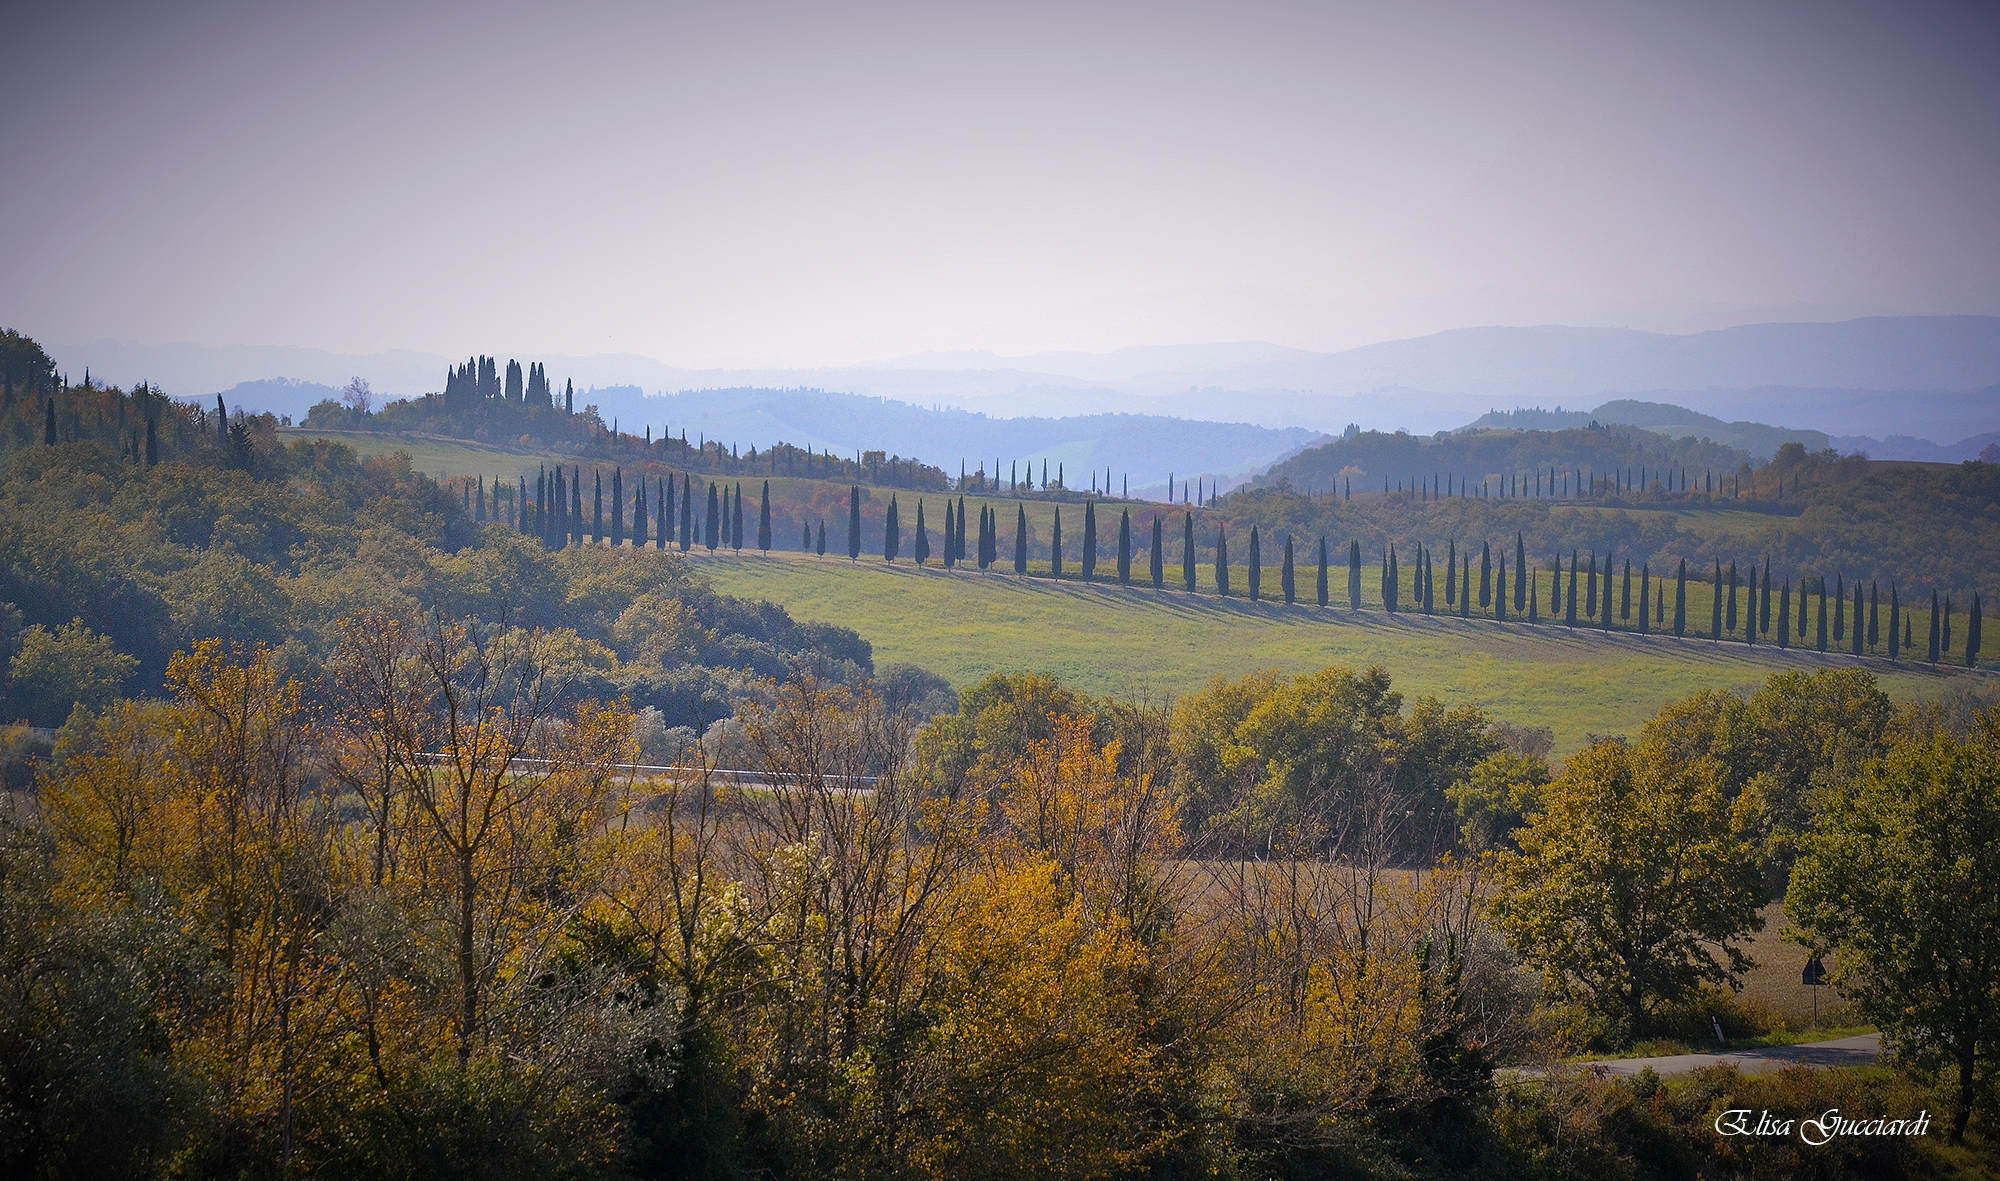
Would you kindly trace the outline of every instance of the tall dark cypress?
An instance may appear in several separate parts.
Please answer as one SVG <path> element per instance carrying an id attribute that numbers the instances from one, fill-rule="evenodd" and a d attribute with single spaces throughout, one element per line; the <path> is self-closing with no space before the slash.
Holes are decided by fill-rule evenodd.
<path id="1" fill-rule="evenodd" d="M 1362 595 L 1361 554 L 1358 539 L 1350 541 L 1348 560 L 1348 585 L 1350 610 L 1360 610 Z"/>
<path id="2" fill-rule="evenodd" d="M 623 487 L 622 480 L 622 468 L 614 467 L 612 485 L 611 542 L 614 547 L 623 546 L 625 539 Z"/>
<path id="3" fill-rule="evenodd" d="M 1459 597 L 1459 610 L 1461 619 L 1469 619 L 1471 615 L 1472 596 L 1471 589 L 1471 558 L 1469 550 L 1462 560 L 1462 571 L 1461 580 L 1462 592 Z"/>
<path id="4" fill-rule="evenodd" d="M 1489 609 L 1492 601 L 1492 565 L 1490 549 L 1490 543 L 1482 541 L 1481 549 L 1479 595 L 1478 605 L 1483 610 Z"/>
<path id="5" fill-rule="evenodd" d="M 1552 617 L 1560 613 L 1562 609 L 1562 587 L 1561 583 L 1563 566 L 1559 549 L 1552 558 L 1552 574 L 1550 610 Z"/>
<path id="6" fill-rule="evenodd" d="M 1632 573 L 1629 557 L 1623 563 L 1622 593 L 1620 603 L 1619 617 L 1624 620 L 1629 620 L 1631 616 L 1632 604 Z"/>
<path id="7" fill-rule="evenodd" d="M 1565 600 L 1564 626 L 1573 627 L 1577 624 L 1578 612 L 1577 604 L 1578 596 L 1578 555 L 1573 547 L 1570 564 L 1569 578 Z"/>
<path id="8" fill-rule="evenodd" d="M 1539 613 L 1538 596 L 1539 578 L 1537 574 L 1528 573 L 1529 591 L 1527 623 L 1531 626 L 1537 625 L 1539 621 Z"/>
<path id="9" fill-rule="evenodd" d="M 1094 501 L 1087 501 L 1083 533 L 1082 576 L 1086 582 L 1094 579 L 1097 554 L 1097 534 Z"/>
<path id="10" fill-rule="evenodd" d="M 943 564 L 947 570 L 953 567 L 955 560 L 954 505 L 948 496 L 946 502 L 946 516 L 943 529 L 944 533 L 942 551 Z"/>
<path id="11" fill-rule="evenodd" d="M 884 546 L 883 554 L 886 561 L 893 563 L 900 554 L 900 527 L 897 497 L 893 494 L 885 515 Z"/>
<path id="12" fill-rule="evenodd" d="M 860 493 L 858 485 L 851 485 L 850 490 L 850 510 L 848 528 L 848 553 L 851 561 L 858 560 L 861 547 L 861 530 Z"/>
<path id="13" fill-rule="evenodd" d="M 1649 608 L 1651 604 L 1650 575 L 1650 563 L 1642 563 L 1639 611 L 1639 630 L 1642 635 L 1648 633 L 1651 620 Z"/>
<path id="14" fill-rule="evenodd" d="M 712 552 L 716 549 L 720 541 L 721 512 L 717 485 L 710 481 L 707 485 L 706 504 L 706 512 L 704 523 L 703 543 L 708 550 Z"/>
<path id="15" fill-rule="evenodd" d="M 657 549 L 666 549 L 672 540 L 672 524 L 674 520 L 673 492 L 674 486 L 670 478 L 660 476 L 656 483 L 654 503 L 655 519 L 654 542 Z"/>
<path id="16" fill-rule="evenodd" d="M 1970 607 L 1966 627 L 1966 642 L 1964 662 L 1966 668 L 1977 668 L 1982 638 L 1982 605 L 1979 593 L 1975 591 Z"/>
<path id="17" fill-rule="evenodd" d="M 1718 556 L 1715 560 L 1715 568 L 1713 580 L 1711 612 L 1711 639 L 1716 640 L 1720 638 L 1722 630 L 1722 613 L 1723 579 L 1721 564 Z"/>
<path id="18" fill-rule="evenodd" d="M 1192 594 L 1197 590 L 1197 581 L 1195 551 L 1195 543 L 1191 512 L 1184 511 L 1184 524 L 1182 574 L 1186 592 Z"/>
<path id="19" fill-rule="evenodd" d="M 605 531 L 603 485 L 601 470 L 593 468 L 594 486 L 593 512 L 591 530 L 591 540 L 594 545 L 601 545 L 605 538 Z"/>
<path id="20" fill-rule="evenodd" d="M 1771 559 L 1767 554 L 1763 571 L 1758 620 L 1759 631 L 1768 636 L 1771 629 L 1771 608 L 1772 586 Z"/>
<path id="21" fill-rule="evenodd" d="M 1254 603 L 1259 601 L 1261 588 L 1261 556 L 1260 535 L 1258 527 L 1253 524 L 1249 550 L 1248 584 L 1250 600 Z"/>
<path id="22" fill-rule="evenodd" d="M 1929 641 L 1927 651 L 1927 663 L 1935 665 L 1939 659 L 1940 639 L 1940 608 L 1938 591 L 1933 589 L 1930 616 Z"/>
<path id="23" fill-rule="evenodd" d="M 1507 609 L 1506 582 L 1506 558 L 1503 550 L 1502 555 L 1497 564 L 1494 606 L 1494 615 L 1497 622 L 1505 622 Z"/>
<path id="24" fill-rule="evenodd" d="M 1226 531 L 1218 524 L 1214 564 L 1218 596 L 1229 597 L 1229 565 L 1226 544 Z"/>
<path id="25" fill-rule="evenodd" d="M 768 552 L 772 547 L 772 530 L 770 488 L 769 480 L 765 479 L 762 485 L 757 533 L 757 546 L 761 551 Z"/>
<path id="26" fill-rule="evenodd" d="M 931 551 L 925 517 L 924 501 L 920 498 L 916 518 L 912 552 L 916 564 L 920 567 L 928 560 Z"/>
<path id="27" fill-rule="evenodd" d="M 1517 613 L 1525 609 L 1525 590 L 1523 574 L 1527 569 L 1523 532 L 1517 531 L 1515 561 L 1516 579 L 1514 589 L 1514 606 Z"/>
<path id="28" fill-rule="evenodd" d="M 580 469 L 573 468 L 571 484 L 571 542 L 580 548 L 583 542 L 583 523 L 580 492 L 581 488 Z"/>
<path id="29" fill-rule="evenodd" d="M 997 510 L 989 506 L 982 506 L 981 519 L 982 528 L 979 561 L 979 569 L 985 570 L 998 560 Z"/>
<path id="30" fill-rule="evenodd" d="M 1687 572 L 1685 559 L 1680 559 L 1677 575 L 1673 630 L 1676 637 L 1684 637 L 1686 629 L 1686 602 Z"/>
<path id="31" fill-rule="evenodd" d="M 1289 534 L 1285 537 L 1281 569 L 1281 589 L 1284 601 L 1288 605 L 1294 605 L 1296 598 L 1295 573 L 1293 540 Z"/>
<path id="32" fill-rule="evenodd" d="M 1117 557 L 1117 566 L 1118 580 L 1121 586 L 1129 586 L 1130 582 L 1132 551 L 1129 509 L 1121 509 Z"/>
<path id="33" fill-rule="evenodd" d="M 1391 542 L 1387 551 L 1384 568 L 1384 599 L 1386 611 L 1396 613 L 1400 607 L 1400 564 L 1395 546 Z"/>
<path id="34" fill-rule="evenodd" d="M 966 505 L 964 497 L 960 495 L 957 500 L 956 527 L 956 546 L 955 559 L 959 562 L 964 562 L 967 558 L 965 542 L 965 527 Z M 982 518 L 985 511 L 982 505 Z"/>
<path id="35" fill-rule="evenodd" d="M 1024 575 L 1027 571 L 1027 525 L 1024 506 L 1017 505 L 1017 520 L 1014 553 L 1014 568 L 1016 573 Z"/>
<path id="36" fill-rule="evenodd" d="M 1879 627 L 1880 610 L 1879 583 L 1871 580 L 1869 590 L 1868 619 L 1866 641 L 1866 648 L 1871 651 L 1878 645 L 1880 637 Z"/>
<path id="37" fill-rule="evenodd" d="M 691 474 L 684 472 L 681 483 L 681 509 L 679 525 L 679 548 L 684 553 L 689 551 L 695 542 L 694 533 L 694 500 L 691 487 Z"/>
<path id="38" fill-rule="evenodd" d="M 1596 618 L 1599 613 L 1598 574 L 1598 556 L 1593 550 L 1586 576 L 1585 605 L 1584 615 L 1586 619 Z"/>
<path id="39" fill-rule="evenodd" d="M 645 484 L 643 474 L 635 480 L 635 494 L 633 510 L 633 519 L 632 542 L 634 548 L 644 548 L 647 540 L 647 526 L 648 516 Z"/>
<path id="40" fill-rule="evenodd" d="M 1833 639 L 1836 644 L 1845 643 L 1845 607 L 1846 599 L 1843 574 L 1837 574 L 1834 598 Z"/>
<path id="41" fill-rule="evenodd" d="M 1420 545 L 1418 571 L 1418 576 L 1421 582 L 1420 605 L 1422 612 L 1427 615 L 1434 614 L 1434 575 L 1433 566 L 1434 552 Z"/>
<path id="42" fill-rule="evenodd" d="M 1864 624 L 1865 608 L 1863 587 L 1858 581 L 1854 591 L 1853 604 L 1853 625 L 1851 629 L 1850 646 L 1851 654 L 1858 657 L 1864 654 Z"/>
<path id="43" fill-rule="evenodd" d="M 1164 578 L 1163 521 L 1161 517 L 1156 513 L 1152 526 L 1151 546 L 1149 563 L 1152 587 L 1156 590 L 1163 590 Z"/>
<path id="44" fill-rule="evenodd" d="M 218 446 L 227 447 L 229 439 L 228 415 L 223 397 L 219 392 L 217 396 Z M 54 413 L 53 400 L 51 398 L 49 416 L 49 433 L 47 441 L 51 443 L 55 442 L 54 431 Z"/>
<path id="45" fill-rule="evenodd" d="M 730 515 L 731 548 L 739 551 L 743 545 L 745 537 L 743 506 L 743 493 L 740 483 L 734 484 Z"/>
<path id="46" fill-rule="evenodd" d="M 1455 548 L 1455 538 L 1448 538 L 1446 594 L 1447 605 L 1455 604 L 1457 595 L 1457 558 Z"/>
<path id="47" fill-rule="evenodd" d="M 814 549 L 816 557 L 825 557 L 827 545 L 825 521 L 822 517 L 818 522 L 817 532 Z"/>
<path id="48" fill-rule="evenodd" d="M 1063 560 L 1060 504 L 1054 507 L 1051 536 L 1051 573 L 1053 578 L 1061 579 L 1063 575 Z"/>

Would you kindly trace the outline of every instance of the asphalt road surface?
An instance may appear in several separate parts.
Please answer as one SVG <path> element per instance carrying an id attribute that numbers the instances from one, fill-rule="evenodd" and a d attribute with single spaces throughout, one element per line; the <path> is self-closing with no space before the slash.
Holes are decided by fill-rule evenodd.
<path id="1" fill-rule="evenodd" d="M 1711 1065 L 1728 1064 L 1745 1073 L 1770 1073 L 1795 1065 L 1830 1067 L 1862 1066 L 1874 1063 L 1880 1057 L 1880 1035 L 1872 1033 L 1829 1041 L 1749 1050 L 1700 1053 L 1644 1058 L 1613 1059 L 1573 1064 L 1616 1077 L 1633 1077 L 1649 1067 L 1660 1076 L 1684 1074 Z"/>

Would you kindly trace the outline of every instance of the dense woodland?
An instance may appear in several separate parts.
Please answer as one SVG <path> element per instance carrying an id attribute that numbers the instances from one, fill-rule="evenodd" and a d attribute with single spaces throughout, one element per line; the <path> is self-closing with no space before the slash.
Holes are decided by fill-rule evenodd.
<path id="1" fill-rule="evenodd" d="M 1219 679 L 1168 704 L 1089 697 L 1041 674 L 997 674 L 960 696 L 917 668 L 875 668 L 865 640 L 708 590 L 689 556 L 721 548 L 809 548 L 828 561 L 860 560 L 865 502 L 883 558 L 1028 572 L 1026 512 L 1012 500 L 830 485 L 835 528 L 785 538 L 761 479 L 618 461 L 552 466 L 497 500 L 484 478 L 441 482 L 324 440 L 280 446 L 271 420 L 63 380 L 30 341 L 7 336 L 0 431 L 0 563 L 10 711 L 55 733 L 19 731 L 0 823 L 0 1172 L 27 1177 L 1375 1177 L 1928 1176 L 1991 1171 L 2000 989 L 2000 718 L 1982 681 L 1899 709 L 1858 663 L 1670 702 L 1637 735 L 1599 738 L 1557 763 L 1549 733 L 1400 691 L 1384 668 Z M 1789 1018 L 1739 998 L 1766 903 L 1783 899 L 1792 937 L 1829 961 L 1843 1019 L 1880 1027 L 1893 1053 L 1884 1069 L 1603 1080 L 1557 1060 L 1627 1047 L 1782 1035 Z M 1248 494 L 1202 509 L 1215 585 L 1344 610 L 1361 596 L 1361 539 L 1311 562 L 1251 531 L 1247 569 L 1228 557 Z M 1447 544 L 1451 576 L 1426 544 L 1402 561 L 1385 540 L 1373 607 L 1508 616 L 1523 548 Z M 1052 528 L 1043 573 L 1159 585 L 1194 567 L 1194 508 L 1181 511 L 1181 571 L 1125 503 L 1056 501 L 1082 523 L 1072 559 Z M 1529 583 L 1539 626 L 1639 626 L 1662 609 L 1653 571 L 1615 601 L 1609 558 L 1583 590 Z M 1742 1105 L 1906 1123 L 1825 1146 L 1715 1136 L 1715 1111 Z M 1821 606 L 1745 573 L 1727 597 L 1743 640 Z M 459 399 L 489 379 L 478 362 L 453 376 Z M 1930 1137 L 1900 1134 L 1920 1110 L 1935 1113 Z"/>

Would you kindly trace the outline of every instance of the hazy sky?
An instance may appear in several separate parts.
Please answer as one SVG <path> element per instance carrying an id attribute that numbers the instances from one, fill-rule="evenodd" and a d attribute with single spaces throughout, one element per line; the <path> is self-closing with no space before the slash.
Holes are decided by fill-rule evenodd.
<path id="1" fill-rule="evenodd" d="M 1253 338 L 1318 349 L 1467 324 L 1565 321 L 1680 330 L 1772 318 L 1832 318 L 1869 312 L 2000 311 L 2000 24 L 1992 4 L 1687 3 L 1033 4 L 53 4 L 11 13 L 0 87 L 0 322 L 52 341 L 119 339 L 522 355 L 632 351 L 680 364 L 837 363 L 931 349 L 1022 351 Z"/>

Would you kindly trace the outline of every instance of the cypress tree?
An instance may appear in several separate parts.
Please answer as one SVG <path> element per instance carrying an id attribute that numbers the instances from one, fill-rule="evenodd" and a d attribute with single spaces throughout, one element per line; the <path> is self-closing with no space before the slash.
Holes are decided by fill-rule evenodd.
<path id="1" fill-rule="evenodd" d="M 583 540 L 583 529 L 580 492 L 581 485 L 580 470 L 573 468 L 573 477 L 571 483 L 571 513 L 570 518 L 572 543 L 581 548 Z"/>
<path id="2" fill-rule="evenodd" d="M 689 551 L 695 542 L 694 533 L 694 500 L 691 488 L 691 474 L 684 472 L 681 483 L 681 509 L 679 525 L 679 549 L 684 553 Z"/>
<path id="3" fill-rule="evenodd" d="M 943 528 L 943 550 L 942 554 L 943 564 L 946 569 L 951 569 L 954 563 L 955 552 L 954 537 L 954 510 L 951 498 L 946 498 L 946 516 Z"/>
<path id="4" fill-rule="evenodd" d="M 1539 577 L 1531 572 L 1528 577 L 1529 585 L 1528 613 L 1527 619 L 1530 626 L 1535 626 L 1539 621 L 1538 592 Z M 1539 472 L 1538 474 L 1538 496 L 1539 494 Z"/>
<path id="5" fill-rule="evenodd" d="M 1817 582 L 1818 600 L 1815 646 L 1817 651 L 1824 652 L 1828 651 L 1828 610 L 1827 593 L 1822 576 Z"/>
<path id="6" fill-rule="evenodd" d="M 769 479 L 764 479 L 762 487 L 757 533 L 757 545 L 760 550 L 768 553 L 772 546 L 772 527 Z"/>
<path id="7" fill-rule="evenodd" d="M 1651 617 L 1649 610 L 1650 602 L 1650 570 L 1649 563 L 1642 563 L 1638 628 L 1641 634 L 1648 634 Z"/>
<path id="8" fill-rule="evenodd" d="M 707 486 L 705 525 L 703 543 L 711 553 L 716 549 L 720 540 L 721 514 L 717 485 L 710 481 Z"/>
<path id="9" fill-rule="evenodd" d="M 1686 628 L 1686 599 L 1687 575 L 1685 559 L 1681 559 L 1678 566 L 1676 586 L 1673 632 L 1676 637 L 1684 637 Z"/>
<path id="10" fill-rule="evenodd" d="M 1061 579 L 1063 575 L 1062 535 L 1060 513 L 1060 505 L 1055 505 L 1051 537 L 1051 574 L 1053 578 Z"/>
<path id="11" fill-rule="evenodd" d="M 1024 575 L 1027 571 L 1027 525 L 1024 506 L 1017 505 L 1017 523 L 1014 554 L 1014 568 L 1016 573 Z"/>
<path id="12" fill-rule="evenodd" d="M 1623 564 L 1622 591 L 1619 614 L 1620 619 L 1629 621 L 1631 617 L 1632 601 L 1632 583 L 1630 562 L 1628 557 Z M 1641 622 L 1645 622 L 1643 608 Z"/>
<path id="13" fill-rule="evenodd" d="M 1470 619 L 1472 599 L 1471 589 L 1471 561 L 1469 550 L 1463 559 L 1463 567 L 1461 583 L 1463 589 L 1459 599 L 1460 615 L 1462 619 Z"/>
<path id="14" fill-rule="evenodd" d="M 861 547 L 861 530 L 860 493 L 858 485 L 850 485 L 850 508 L 848 530 L 848 551 L 851 562 L 858 559 Z"/>
<path id="15" fill-rule="evenodd" d="M 1946 594 L 1943 599 L 1942 627 L 1940 650 L 1943 659 L 1949 660 L 1952 641 L 1952 623 L 1954 611 L 1954 604 L 1950 595 Z"/>
<path id="16" fill-rule="evenodd" d="M 1094 506 L 1094 501 L 1086 501 L 1086 513 L 1084 525 L 1082 575 L 1085 581 L 1094 580 L 1097 552 L 1097 533 Z"/>
<path id="17" fill-rule="evenodd" d="M 1324 535 L 1320 535 L 1317 546 L 1317 567 L 1316 600 L 1319 607 L 1324 608 L 1329 605 L 1329 554 Z"/>
<path id="18" fill-rule="evenodd" d="M 1564 607 L 1564 626 L 1573 628 L 1577 624 L 1578 577 L 1578 552 L 1573 548 L 1571 558 L 1567 590 Z"/>
<path id="19" fill-rule="evenodd" d="M 1913 614 L 1904 612 L 1903 641 L 1903 648 L 1907 651 L 1913 649 L 1914 645 L 1912 640 Z"/>
<path id="20" fill-rule="evenodd" d="M 1482 540 L 1480 568 L 1480 579 L 1479 606 L 1483 611 L 1491 606 L 1492 582 L 1491 578 L 1492 570 L 1490 544 Z"/>
<path id="21" fill-rule="evenodd" d="M 1351 610 L 1359 610 L 1361 606 L 1361 557 L 1358 540 L 1351 540 L 1349 554 L 1349 597 Z"/>
<path id="22" fill-rule="evenodd" d="M 989 505 L 983 505 L 981 515 L 982 530 L 979 569 L 985 570 L 998 560 L 997 510 Z"/>
<path id="23" fill-rule="evenodd" d="M 818 523 L 817 535 L 815 545 L 815 554 L 819 557 L 824 557 L 827 547 L 825 522 L 822 517 Z"/>
<path id="24" fill-rule="evenodd" d="M 1762 579 L 1761 600 L 1759 606 L 1759 629 L 1761 633 L 1768 635 L 1771 628 L 1771 600 L 1772 592 L 1771 559 L 1767 554 Z"/>
<path id="25" fill-rule="evenodd" d="M 1448 538 L 1446 596 L 1446 601 L 1448 606 L 1456 602 L 1457 582 L 1457 559 L 1455 549 L 1455 538 Z"/>
<path id="26" fill-rule="evenodd" d="M 616 547 L 623 546 L 625 539 L 623 486 L 622 481 L 622 468 L 614 467 L 612 486 L 612 545 Z"/>
<path id="27" fill-rule="evenodd" d="M 1586 576 L 1585 608 L 1583 613 L 1586 620 L 1595 618 L 1598 614 L 1598 562 L 1596 554 L 1593 550 Z"/>
<path id="28" fill-rule="evenodd" d="M 1254 603 L 1260 601 L 1261 581 L 1261 553 L 1259 529 L 1254 523 L 1250 540 L 1248 577 L 1250 601 Z"/>
<path id="29" fill-rule="evenodd" d="M 1836 644 L 1845 643 L 1845 606 L 1846 598 L 1844 584 L 1844 575 L 1837 574 L 1834 601 L 1833 628 L 1833 639 Z"/>
<path id="30" fill-rule="evenodd" d="M 1496 622 L 1505 622 L 1507 609 L 1506 594 L 1506 564 L 1504 551 L 1497 564 L 1496 575 L 1496 593 L 1494 601 L 1494 614 Z"/>
<path id="31" fill-rule="evenodd" d="M 591 530 L 591 540 L 593 545 L 601 545 L 605 538 L 603 492 L 603 483 L 601 470 L 593 468 L 594 486 L 593 512 Z"/>
<path id="32" fill-rule="evenodd" d="M 1933 666 L 1938 662 L 1940 643 L 1940 614 L 1938 593 L 1934 588 L 1932 595 L 1927 662 Z"/>
<path id="33" fill-rule="evenodd" d="M 229 439 L 228 416 L 223 396 L 217 393 L 218 445 L 227 448 Z M 51 443 L 55 442 L 54 431 L 54 415 L 53 398 L 49 404 L 49 433 L 47 441 Z"/>
<path id="34" fill-rule="evenodd" d="M 922 567 L 930 555 L 930 547 L 925 517 L 925 507 L 921 497 L 917 511 L 913 541 L 913 556 L 917 566 Z"/>
<path id="35" fill-rule="evenodd" d="M 671 541 L 671 523 L 673 519 L 673 482 L 661 476 L 656 483 L 656 493 L 654 499 L 654 543 L 656 548 L 665 549 Z"/>
<path id="36" fill-rule="evenodd" d="M 647 540 L 646 534 L 648 517 L 645 485 L 643 474 L 635 480 L 635 495 L 633 513 L 632 543 L 634 548 L 643 549 Z"/>
<path id="37" fill-rule="evenodd" d="M 1129 509 L 1121 508 L 1117 555 L 1117 567 L 1118 581 L 1121 586 L 1129 586 L 1130 582 L 1132 550 Z"/>
<path id="38" fill-rule="evenodd" d="M 1715 560 L 1715 571 L 1713 581 L 1711 613 L 1711 640 L 1721 639 L 1723 612 L 1723 575 L 1718 556 Z"/>
<path id="39" fill-rule="evenodd" d="M 1876 648 L 1880 641 L 1879 624 L 1880 613 L 1879 584 L 1871 579 L 1869 594 L 1868 619 L 1866 642 L 1866 648 L 1871 651 Z M 1857 629 L 1860 622 L 1857 618 Z"/>
<path id="40" fill-rule="evenodd" d="M 1858 581 L 1854 593 L 1853 621 L 1850 646 L 1852 656 L 1862 656 L 1864 649 L 1864 602 L 1862 586 Z"/>
<path id="41" fill-rule="evenodd" d="M 1738 594 L 1739 582 L 1737 564 L 1732 560 L 1727 573 L 1726 631 L 1733 632 L 1737 629 L 1738 615 Z"/>
<path id="42" fill-rule="evenodd" d="M 893 563 L 900 554 L 900 529 L 898 503 L 896 497 L 892 492 L 891 502 L 887 509 L 885 519 L 884 548 L 883 552 L 885 561 Z"/>
<path id="43" fill-rule="evenodd" d="M 813 527 L 811 521 L 805 521 L 802 527 L 801 552 L 811 553 L 813 546 Z"/>
<path id="44" fill-rule="evenodd" d="M 1219 524 L 1215 546 L 1215 571 L 1217 591 L 1220 597 L 1229 597 L 1229 568 L 1226 544 L 1226 530 Z"/>
<path id="45" fill-rule="evenodd" d="M 1965 668 L 1976 668 L 1981 645 L 1982 607 L 1980 595 L 1975 591 L 1969 611 L 1966 629 Z"/>
<path id="46" fill-rule="evenodd" d="M 1384 609 L 1393 614 L 1400 609 L 1400 572 L 1397 552 L 1392 542 L 1388 547 L 1384 563 Z"/>
<path id="47" fill-rule="evenodd" d="M 1423 581 L 1422 610 L 1424 614 L 1431 615 L 1435 613 L 1434 593 L 1435 589 L 1433 564 L 1434 552 L 1425 547 L 1421 554 L 1421 568 Z"/>
<path id="48" fill-rule="evenodd" d="M 1153 522 L 1149 565 L 1153 590 L 1163 590 L 1164 578 L 1163 525 L 1160 515 L 1156 514 Z"/>
<path id="49" fill-rule="evenodd" d="M 1194 536 L 1191 513 L 1184 510 L 1183 564 L 1183 577 L 1185 589 L 1190 595 L 1197 590 L 1197 583 Z"/>
<path id="50" fill-rule="evenodd" d="M 1899 590 L 1896 584 L 1892 581 L 1889 616 L 1888 639 L 1888 656 L 1891 661 L 1897 660 L 1900 656 L 1902 635 Z"/>
<path id="51" fill-rule="evenodd" d="M 734 487 L 730 514 L 731 544 L 732 548 L 741 551 L 745 536 L 743 506 L 743 492 L 739 482 Z"/>
<path id="52" fill-rule="evenodd" d="M 1523 574 L 1527 569 L 1523 534 L 1517 530 L 1515 562 L 1516 577 L 1514 587 L 1514 606 L 1517 613 L 1525 609 L 1525 590 Z"/>

